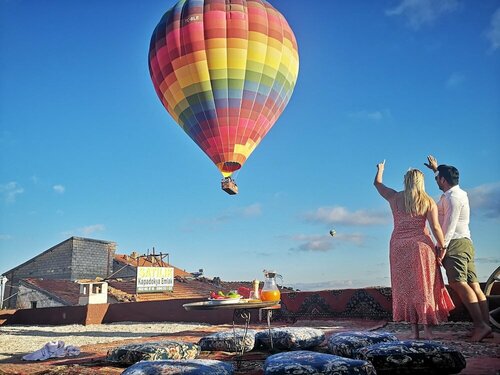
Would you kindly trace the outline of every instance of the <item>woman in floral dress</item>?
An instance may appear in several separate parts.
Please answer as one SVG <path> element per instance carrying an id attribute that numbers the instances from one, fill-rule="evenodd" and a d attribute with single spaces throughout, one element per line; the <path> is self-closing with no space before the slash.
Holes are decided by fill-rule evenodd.
<path id="1" fill-rule="evenodd" d="M 427 340 L 432 338 L 431 326 L 447 320 L 450 310 L 455 307 L 444 284 L 439 266 L 441 261 L 439 254 L 445 249 L 443 233 L 439 224 L 437 206 L 433 199 L 425 192 L 424 177 L 423 173 L 416 169 L 411 169 L 404 175 L 404 190 L 399 192 L 382 184 L 385 161 L 378 164 L 374 184 L 380 195 L 389 202 L 394 220 L 394 228 L 390 242 L 390 264 L 393 305 L 393 321 L 411 322 L 413 337 L 419 339 L 418 323 L 424 326 L 424 336 Z M 427 220 L 437 243 L 435 247 L 426 225 Z"/>

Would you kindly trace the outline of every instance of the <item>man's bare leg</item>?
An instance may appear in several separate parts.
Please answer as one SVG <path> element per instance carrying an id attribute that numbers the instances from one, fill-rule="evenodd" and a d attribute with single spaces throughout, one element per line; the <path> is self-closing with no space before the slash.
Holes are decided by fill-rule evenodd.
<path id="1" fill-rule="evenodd" d="M 480 287 L 479 283 L 475 282 L 476 283 L 470 283 L 468 284 L 472 289 L 476 295 L 482 315 L 483 319 L 483 321 L 488 322 L 489 322 L 489 309 L 487 299 Z"/>
<path id="2" fill-rule="evenodd" d="M 488 303 L 487 298 L 484 294 L 484 293 L 480 287 L 479 283 L 475 282 L 474 283 L 470 283 L 468 284 L 473 290 L 477 297 L 480 309 L 482 314 L 483 320 L 486 324 L 490 325 L 490 316 Z M 486 337 L 493 337 L 493 332 L 492 332 Z"/>
<path id="3" fill-rule="evenodd" d="M 491 334 L 492 330 L 489 324 L 489 318 L 485 322 L 483 315 L 483 308 L 481 308 L 480 303 L 474 289 L 465 282 L 458 281 L 449 282 L 450 287 L 457 293 L 467 309 L 473 321 L 474 327 L 471 339 L 473 341 L 480 341 Z M 486 304 L 486 299 L 481 291 L 481 293 L 484 299 L 481 303 Z"/>

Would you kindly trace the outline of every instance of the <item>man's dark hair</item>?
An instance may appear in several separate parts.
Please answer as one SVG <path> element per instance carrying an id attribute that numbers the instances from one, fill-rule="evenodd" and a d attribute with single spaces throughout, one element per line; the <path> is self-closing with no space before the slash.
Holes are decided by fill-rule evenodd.
<path id="1" fill-rule="evenodd" d="M 440 165 L 437 167 L 439 174 L 439 176 L 442 177 L 452 186 L 458 185 L 459 181 L 459 172 L 455 167 L 447 165 Z"/>

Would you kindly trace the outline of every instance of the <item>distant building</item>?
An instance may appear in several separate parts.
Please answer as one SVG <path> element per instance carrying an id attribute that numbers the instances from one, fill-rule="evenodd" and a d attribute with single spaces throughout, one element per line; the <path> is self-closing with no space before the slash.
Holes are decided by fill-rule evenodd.
<path id="1" fill-rule="evenodd" d="M 16 296 L 16 309 L 38 308 L 64 306 L 69 306 L 78 304 L 78 297 L 80 289 L 78 284 L 69 280 L 50 280 L 30 278 L 20 280 L 18 287 L 18 293 Z"/>
<path id="2" fill-rule="evenodd" d="M 79 293 L 78 305 L 100 304 L 104 304 L 108 302 L 108 283 L 104 281 L 79 281 L 78 283 L 80 288 Z"/>
<path id="3" fill-rule="evenodd" d="M 188 298 L 207 298 L 211 291 L 228 291 L 243 286 L 251 288 L 251 282 L 225 282 L 216 277 L 209 279 L 202 277 L 201 270 L 194 275 L 163 261 L 162 257 L 154 254 L 140 255 L 134 251 L 131 255 L 115 254 L 116 242 L 77 237 L 71 237 L 18 266 L 4 273 L 7 280 L 3 308 L 19 309 L 64 306 L 71 306 L 80 304 L 128 302 Z M 174 287 L 173 291 L 137 294 L 136 287 L 137 267 L 173 267 Z"/>
<path id="4" fill-rule="evenodd" d="M 115 242 L 106 241 L 77 237 L 71 237 L 18 266 L 2 274 L 8 279 L 5 287 L 4 296 L 4 302 L 3 306 L 7 308 L 19 308 L 17 302 L 19 296 L 26 286 L 25 284 L 21 285 L 21 280 L 26 279 L 61 280 L 68 280 L 73 281 L 81 279 L 94 279 L 99 278 L 104 279 L 113 272 L 113 265 L 116 246 Z M 22 301 L 23 307 L 26 301 Z"/>

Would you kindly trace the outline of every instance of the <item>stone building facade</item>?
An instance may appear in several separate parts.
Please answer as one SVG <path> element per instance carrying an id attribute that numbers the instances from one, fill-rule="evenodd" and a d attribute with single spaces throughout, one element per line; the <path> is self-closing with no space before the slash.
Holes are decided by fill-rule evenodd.
<path id="1" fill-rule="evenodd" d="M 5 288 L 4 303 L 4 307 L 9 308 L 17 308 L 17 297 L 16 293 L 20 292 L 20 279 L 32 278 L 70 280 L 104 278 L 113 273 L 113 260 L 116 249 L 116 243 L 114 242 L 78 237 L 71 237 L 18 266 L 4 273 L 8 280 Z"/>
<path id="2" fill-rule="evenodd" d="M 66 304 L 58 300 L 49 294 L 32 287 L 31 285 L 21 280 L 18 291 L 19 291 L 16 302 L 16 309 L 22 309 L 37 308 L 52 307 L 65 306 Z"/>

